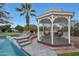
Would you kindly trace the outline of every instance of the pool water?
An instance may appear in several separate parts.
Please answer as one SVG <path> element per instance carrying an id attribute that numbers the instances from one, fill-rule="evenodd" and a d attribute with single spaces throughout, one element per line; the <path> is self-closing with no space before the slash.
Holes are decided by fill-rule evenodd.
<path id="1" fill-rule="evenodd" d="M 27 55 L 23 52 L 25 51 L 23 51 L 16 46 L 5 37 L 0 37 L 0 56 L 25 56 Z"/>

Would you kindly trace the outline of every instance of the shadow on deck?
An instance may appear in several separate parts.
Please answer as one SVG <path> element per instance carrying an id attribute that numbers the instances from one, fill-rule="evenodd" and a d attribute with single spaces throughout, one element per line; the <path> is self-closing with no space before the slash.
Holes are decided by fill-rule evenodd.
<path id="1" fill-rule="evenodd" d="M 67 39 L 63 37 L 58 37 L 54 36 L 54 42 L 53 40 L 54 44 L 53 45 L 59 45 L 57 46 L 62 45 L 70 45 L 68 43 L 68 39 Z M 40 38 L 42 43 L 44 43 L 52 45 L 51 43 L 51 36 L 41 36 Z"/>

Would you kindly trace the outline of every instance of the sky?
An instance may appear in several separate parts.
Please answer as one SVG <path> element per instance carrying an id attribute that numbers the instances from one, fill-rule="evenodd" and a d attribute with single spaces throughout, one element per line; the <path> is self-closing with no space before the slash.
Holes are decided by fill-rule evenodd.
<path id="1" fill-rule="evenodd" d="M 75 12 L 75 14 L 73 18 L 73 19 L 78 20 L 79 20 L 79 4 L 75 3 L 33 3 L 31 4 L 32 6 L 32 10 L 33 8 L 36 12 L 36 15 L 39 16 L 43 14 L 44 12 L 50 8 L 61 9 L 63 9 L 65 11 Z M 13 27 L 15 27 L 17 25 L 21 25 L 22 26 L 26 25 L 25 21 L 26 23 L 25 18 L 25 16 L 20 16 L 20 13 L 16 11 L 16 8 L 21 6 L 21 4 L 19 3 L 7 3 L 4 7 L 5 10 L 9 12 L 10 12 L 10 16 L 14 17 L 8 20 L 11 21 L 13 23 L 12 26 Z M 32 16 L 30 19 L 30 24 L 37 24 L 37 22 L 35 18 L 35 17 Z"/>

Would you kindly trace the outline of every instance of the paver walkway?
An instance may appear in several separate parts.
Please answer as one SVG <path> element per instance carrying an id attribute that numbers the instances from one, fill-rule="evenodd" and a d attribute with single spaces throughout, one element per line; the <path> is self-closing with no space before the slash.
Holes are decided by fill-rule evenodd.
<path id="1" fill-rule="evenodd" d="M 28 52 L 30 55 L 35 56 L 57 56 L 57 55 L 55 51 L 45 47 L 41 44 L 39 43 L 33 43 L 28 45 L 24 47 L 23 46 L 24 51 Z"/>

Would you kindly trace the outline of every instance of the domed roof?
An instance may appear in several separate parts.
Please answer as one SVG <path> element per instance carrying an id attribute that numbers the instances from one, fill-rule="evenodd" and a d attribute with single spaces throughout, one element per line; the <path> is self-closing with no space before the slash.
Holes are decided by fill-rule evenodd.
<path id="1" fill-rule="evenodd" d="M 53 8 L 49 8 L 48 10 L 43 13 L 45 14 L 51 12 L 62 12 L 63 10 L 64 9 L 59 9 Z"/>

